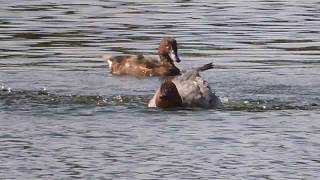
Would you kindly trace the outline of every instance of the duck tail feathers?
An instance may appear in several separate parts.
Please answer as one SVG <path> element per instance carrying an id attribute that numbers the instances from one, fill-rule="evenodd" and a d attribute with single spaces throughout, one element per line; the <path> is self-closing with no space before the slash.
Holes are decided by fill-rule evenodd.
<path id="1" fill-rule="evenodd" d="M 197 69 L 199 72 L 201 71 L 210 70 L 208 69 L 213 69 L 214 67 L 213 63 L 209 63 L 207 64 L 206 64 L 202 66 Z"/>
<path id="2" fill-rule="evenodd" d="M 110 55 L 103 55 L 102 59 L 103 57 L 103 60 L 107 61 L 108 64 L 110 69 L 112 68 L 113 61 L 112 60 L 112 56 Z"/>

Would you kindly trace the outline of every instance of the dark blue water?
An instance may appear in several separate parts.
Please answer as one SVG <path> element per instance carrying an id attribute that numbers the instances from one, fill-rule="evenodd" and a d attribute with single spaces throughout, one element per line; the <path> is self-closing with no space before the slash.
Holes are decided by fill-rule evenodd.
<path id="1" fill-rule="evenodd" d="M 32 0 L 28 1 L 1 1 L 0 15 L 0 178 L 7 179 L 276 179 L 319 179 L 320 163 L 320 50 L 320 2 L 313 0 L 305 2 L 295 1 L 159 1 L 155 2 L 145 1 L 47 1 Z M 103 54 L 122 54 L 133 53 L 156 54 L 160 38 L 171 35 L 178 41 L 179 55 L 182 60 L 177 66 L 183 70 L 211 62 L 215 64 L 216 68 L 202 74 L 225 104 L 225 110 L 184 109 L 169 111 L 147 108 L 148 101 L 159 86 L 160 81 L 156 78 L 141 79 L 112 76 L 102 58 Z"/>

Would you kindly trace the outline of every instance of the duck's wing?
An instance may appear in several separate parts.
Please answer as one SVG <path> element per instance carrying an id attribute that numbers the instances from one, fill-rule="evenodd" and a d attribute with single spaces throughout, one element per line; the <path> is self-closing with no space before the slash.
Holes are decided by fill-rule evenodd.
<path id="1" fill-rule="evenodd" d="M 204 107 L 207 101 L 208 101 L 207 98 L 206 98 L 211 91 L 209 87 L 204 84 L 205 82 L 201 77 L 197 77 L 191 80 L 189 78 L 188 80 L 174 79 L 173 81 L 175 84 L 177 88 L 182 99 L 182 101 L 185 106 L 192 107 Z"/>
<path id="2" fill-rule="evenodd" d="M 159 65 L 159 61 L 155 57 L 151 56 L 145 56 L 141 54 L 137 55 L 115 55 L 117 56 L 104 55 L 103 58 L 104 59 L 108 62 L 110 67 L 113 65 L 111 64 L 123 64 L 127 63 L 139 65 L 139 66 L 144 67 L 148 69 L 151 69 Z"/>
<path id="3" fill-rule="evenodd" d="M 186 80 L 179 78 L 174 78 L 173 81 L 177 88 L 180 95 L 181 96 L 183 105 L 188 106 L 198 106 L 199 103 L 198 102 L 201 97 L 200 89 L 197 84 L 197 82 L 188 79 Z"/>
<path id="4" fill-rule="evenodd" d="M 198 85 L 201 93 L 201 97 L 202 107 L 211 108 L 223 108 L 223 105 L 220 99 L 215 94 L 212 90 L 210 86 L 207 81 L 203 80 L 201 77 L 198 77 Z"/>
<path id="5" fill-rule="evenodd" d="M 222 107 L 222 104 L 219 98 L 212 91 L 207 81 L 203 80 L 201 77 L 197 77 L 192 80 L 187 80 L 183 81 L 175 79 L 173 81 L 175 84 L 177 88 L 182 99 L 183 105 L 188 107 L 192 107 L 213 108 L 218 108 Z"/>
<path id="6" fill-rule="evenodd" d="M 193 70 L 188 71 L 182 75 L 173 79 L 173 81 L 175 84 L 177 88 L 182 99 L 184 105 L 187 106 L 192 106 L 208 108 L 218 108 L 222 107 L 222 104 L 219 98 L 212 91 L 207 81 L 206 81 L 200 76 L 199 72 L 205 71 L 213 68 L 213 64 L 209 63 L 197 68 L 191 69 Z"/>

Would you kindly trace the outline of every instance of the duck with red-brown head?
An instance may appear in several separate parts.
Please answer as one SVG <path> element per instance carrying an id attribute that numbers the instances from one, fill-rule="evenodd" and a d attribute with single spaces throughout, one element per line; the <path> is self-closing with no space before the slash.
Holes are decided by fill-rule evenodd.
<path id="1" fill-rule="evenodd" d="M 168 63 L 172 65 L 174 65 L 174 61 L 178 62 L 178 64 L 181 60 L 179 58 L 178 54 L 177 43 L 175 39 L 170 37 L 166 37 L 161 40 L 160 43 L 159 47 L 158 52 L 160 58 L 160 62 L 163 63 Z"/>
<path id="2" fill-rule="evenodd" d="M 189 107 L 212 108 L 223 108 L 223 105 L 220 100 L 211 89 L 208 82 L 203 79 L 200 75 L 200 71 L 201 72 L 211 69 L 215 66 L 211 63 L 203 65 L 197 68 L 194 68 L 186 72 L 180 76 L 175 77 L 169 81 L 163 82 L 153 97 L 149 102 L 148 106 L 151 107 L 169 108 L 180 107 Z"/>
<path id="3" fill-rule="evenodd" d="M 156 106 L 162 108 L 171 108 L 178 107 L 182 105 L 182 100 L 176 87 L 174 83 L 170 81 L 164 81 L 166 82 L 162 83 L 160 89 L 156 95 L 155 102 Z"/>
<path id="4" fill-rule="evenodd" d="M 156 76 L 173 76 L 180 75 L 180 70 L 175 66 L 174 62 L 180 62 L 180 57 L 179 59 L 178 52 L 177 43 L 175 39 L 170 37 L 166 37 L 161 40 L 158 51 L 159 60 L 152 57 L 141 55 L 134 55 L 112 56 L 104 56 L 108 63 L 112 74 L 117 75 L 126 75 L 139 77 Z"/>

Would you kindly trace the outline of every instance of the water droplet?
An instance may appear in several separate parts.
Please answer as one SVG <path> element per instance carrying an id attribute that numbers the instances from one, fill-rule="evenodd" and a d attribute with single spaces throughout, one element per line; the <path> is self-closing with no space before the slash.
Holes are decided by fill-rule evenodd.
<path id="1" fill-rule="evenodd" d="M 40 95 L 48 95 L 49 94 L 46 88 L 44 86 L 43 89 L 42 87 L 38 93 Z"/>
<path id="2" fill-rule="evenodd" d="M 123 98 L 119 95 L 118 95 L 114 98 L 117 100 L 119 100 L 119 102 L 123 102 Z"/>
<path id="3" fill-rule="evenodd" d="M 229 102 L 229 99 L 226 97 L 223 97 L 219 99 L 222 101 L 220 102 L 227 103 Z"/>

